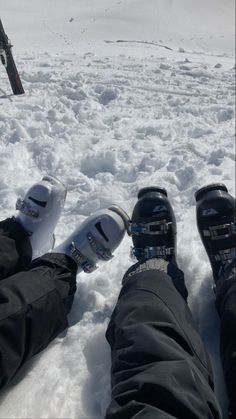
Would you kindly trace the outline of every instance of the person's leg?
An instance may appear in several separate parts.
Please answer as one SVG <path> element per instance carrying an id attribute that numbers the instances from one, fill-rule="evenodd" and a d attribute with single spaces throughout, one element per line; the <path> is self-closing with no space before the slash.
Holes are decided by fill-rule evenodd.
<path id="1" fill-rule="evenodd" d="M 29 359 L 43 349 L 61 332 L 68 326 L 67 315 L 71 308 L 76 287 L 76 274 L 83 269 L 88 273 L 96 268 L 96 263 L 100 260 L 106 261 L 112 257 L 112 252 L 120 243 L 125 233 L 126 216 L 121 209 L 114 208 L 103 210 L 96 213 L 75 229 L 74 233 L 64 242 L 53 250 L 53 252 L 36 259 L 32 262 L 28 269 L 6 278 L 0 282 L 0 388 L 4 387 L 14 376 L 22 365 Z"/>
<path id="2" fill-rule="evenodd" d="M 221 277 L 221 283 L 217 284 L 216 297 L 216 304 L 221 321 L 220 345 L 221 349 L 221 356 L 229 400 L 229 416 L 232 418 L 236 418 L 236 261 L 235 259 L 231 265 Z"/>
<path id="3" fill-rule="evenodd" d="M 187 304 L 187 292 L 184 282 L 183 272 L 178 269 L 176 261 L 176 248 L 175 244 L 176 226 L 174 215 L 165 190 L 153 187 L 141 190 L 138 196 L 139 200 L 133 210 L 131 232 L 134 245 L 134 254 L 139 261 L 126 274 L 123 281 L 123 286 L 107 330 L 107 338 L 111 347 L 112 361 L 111 375 L 112 393 L 112 400 L 106 415 L 106 419 L 154 418 L 159 419 L 170 418 L 193 419 L 220 418 L 221 414 L 219 406 L 213 391 L 213 379 L 209 360 Z"/>
<path id="4" fill-rule="evenodd" d="M 0 280 L 1 280 L 21 270 L 23 270 L 30 264 L 32 256 L 32 250 L 28 234 L 25 231 L 21 225 L 12 218 L 10 218 L 0 222 Z"/>
<path id="5" fill-rule="evenodd" d="M 53 338 L 54 338 L 68 326 L 67 319 L 67 313 L 71 306 L 76 286 L 76 278 L 77 266 L 73 260 L 66 256 L 61 254 L 47 254 L 41 258 L 37 259 L 32 263 L 27 271 L 23 271 L 4 279 L 0 283 L 0 388 L 4 387 L 14 376 L 22 365 L 34 355 L 45 348 Z"/>
<path id="6" fill-rule="evenodd" d="M 205 187 L 196 192 L 197 210 L 197 220 L 199 232 L 209 258 L 211 265 L 215 283 L 216 299 L 216 306 L 221 320 L 220 333 L 220 340 L 221 356 L 225 379 L 229 400 L 229 414 L 231 418 L 236 418 L 236 401 L 235 397 L 236 393 L 236 201 L 228 192 L 226 186 L 222 184 L 212 184 Z"/>
<path id="7" fill-rule="evenodd" d="M 23 198 L 17 201 L 17 211 L 14 217 L 0 222 L 0 372 L 0 388 L 7 384 L 26 360 L 43 348 L 61 331 L 67 326 L 66 312 L 70 309 L 73 294 L 75 290 L 76 264 L 67 257 L 61 255 L 47 255 L 31 263 L 32 257 L 41 253 L 43 248 L 49 250 L 52 244 L 53 232 L 63 208 L 66 194 L 66 190 L 59 180 L 52 177 L 44 177 L 41 181 L 31 186 Z"/>
<path id="8" fill-rule="evenodd" d="M 161 259 L 151 259 L 143 263 L 140 262 L 129 270 L 124 277 L 122 289 L 108 328 L 106 336 L 111 347 L 112 361 L 111 377 L 112 391 L 112 400 L 106 415 L 107 419 L 153 418 L 158 419 L 170 418 L 193 419 L 221 418 L 220 409 L 213 391 L 213 380 L 210 363 L 186 302 L 186 293 L 183 281 L 183 274 L 176 266 Z M 173 284 L 173 280 L 178 283 L 183 296 L 177 290 Z"/>

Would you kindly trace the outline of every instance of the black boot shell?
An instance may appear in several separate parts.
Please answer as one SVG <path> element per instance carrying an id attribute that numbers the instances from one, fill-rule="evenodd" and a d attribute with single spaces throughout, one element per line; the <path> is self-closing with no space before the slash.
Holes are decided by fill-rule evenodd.
<path id="1" fill-rule="evenodd" d="M 195 196 L 197 203 L 196 212 L 198 229 L 203 243 L 209 258 L 212 268 L 215 281 L 217 281 L 221 268 L 222 268 L 235 258 L 236 239 L 235 224 L 235 198 L 228 193 L 227 187 L 223 184 L 212 184 L 202 188 L 196 192 Z"/>
<path id="2" fill-rule="evenodd" d="M 173 248 L 173 254 L 163 257 L 167 260 L 175 262 L 176 256 L 175 258 L 176 248 L 176 222 L 173 210 L 167 195 L 167 191 L 163 188 L 153 186 L 155 187 L 148 187 L 141 189 L 138 193 L 138 200 L 133 210 L 131 221 L 133 225 L 143 225 L 151 223 L 160 222 L 160 225 L 150 224 L 149 228 L 150 232 L 146 234 L 144 232 L 137 234 L 132 234 L 132 238 L 135 249 L 154 248 Z M 165 232 L 160 231 L 161 228 L 165 229 L 165 223 L 168 228 Z M 158 231 L 158 235 L 154 233 Z"/>

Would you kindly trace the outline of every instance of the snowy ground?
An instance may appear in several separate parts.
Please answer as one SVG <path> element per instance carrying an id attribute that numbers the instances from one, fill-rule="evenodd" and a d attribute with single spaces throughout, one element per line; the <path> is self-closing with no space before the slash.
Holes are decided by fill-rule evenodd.
<path id="1" fill-rule="evenodd" d="M 80 12 L 85 9 L 84 22 L 91 28 L 95 21 L 101 22 L 87 36 L 86 41 L 79 43 L 82 33 L 77 34 L 78 42 L 75 47 L 76 30 L 69 45 L 67 27 L 63 21 L 50 35 L 43 30 L 43 18 L 36 26 L 36 34 L 41 32 L 51 40 L 49 48 L 37 38 L 29 39 L 33 30 L 30 25 L 26 36 L 22 23 L 28 24 L 34 12 L 39 21 L 36 4 L 27 11 L 14 0 L 4 7 L 5 20 L 10 17 L 15 21 L 21 15 L 19 38 L 32 47 L 25 50 L 19 40 L 12 39 L 20 48 L 14 52 L 26 94 L 21 97 L 10 96 L 8 83 L 1 67 L 0 80 L 0 199 L 1 219 L 13 212 L 16 198 L 32 183 L 47 173 L 57 175 L 68 186 L 68 195 L 64 213 L 56 230 L 57 242 L 65 238 L 75 225 L 95 210 L 117 203 L 130 214 L 140 187 L 151 185 L 165 186 L 174 207 L 178 224 L 178 246 L 179 264 L 186 274 L 186 281 L 190 295 L 189 302 L 212 359 L 216 382 L 216 390 L 223 409 L 226 402 L 218 351 L 218 321 L 214 306 L 210 268 L 196 228 L 194 193 L 199 187 L 212 182 L 223 182 L 234 195 L 234 72 L 232 26 L 219 18 L 232 12 L 232 2 L 226 2 L 225 9 L 217 14 L 218 28 L 212 25 L 215 37 L 223 43 L 214 42 L 214 49 L 209 33 L 199 43 L 196 39 L 190 43 L 191 31 L 185 33 L 188 42 L 171 43 L 172 50 L 163 47 L 156 36 L 148 37 L 148 8 L 145 8 L 145 31 L 139 36 L 134 37 L 140 22 L 131 12 L 136 3 L 140 20 L 140 1 L 128 1 L 124 13 L 130 12 L 137 27 L 130 31 L 130 20 L 124 24 L 124 37 L 118 36 L 117 25 L 108 36 L 116 17 L 121 22 L 120 2 L 110 1 L 110 18 L 105 0 L 99 2 L 96 11 L 92 8 L 92 1 L 68 2 L 67 17 L 73 18 L 72 26 Z M 55 340 L 50 347 L 28 364 L 8 389 L 4 391 L 0 399 L 0 418 L 102 418 L 110 397 L 109 369 L 110 365 L 110 354 L 104 335 L 108 321 L 118 295 L 123 274 L 132 262 L 127 256 L 132 241 L 127 236 L 116 252 L 116 257 L 91 275 L 81 274 L 78 278 L 78 289 L 70 319 L 71 326 L 66 334 Z M 190 16 L 182 13 L 187 2 L 182 0 L 179 15 L 184 17 L 185 29 Z M 100 41 L 101 25 L 108 21 L 104 38 Z M 62 19 L 62 3 L 58 0 L 58 16 Z M 212 1 L 206 3 L 206 19 L 211 9 Z M 46 52 L 33 48 L 37 43 L 44 46 Z M 114 42 L 126 38 L 143 42 Z M 163 30 L 162 42 L 167 40 L 168 29 Z M 63 54 L 58 45 L 59 37 L 62 41 Z M 51 22 L 53 17 L 49 13 L 46 18 Z M 46 8 L 53 4 L 44 0 Z M 168 38 L 174 35 L 172 26 Z M 159 46 L 146 43 L 155 41 Z M 94 40 L 97 31 L 99 42 Z M 15 33 L 12 26 L 11 39 Z M 78 10 L 77 3 L 83 8 Z"/>

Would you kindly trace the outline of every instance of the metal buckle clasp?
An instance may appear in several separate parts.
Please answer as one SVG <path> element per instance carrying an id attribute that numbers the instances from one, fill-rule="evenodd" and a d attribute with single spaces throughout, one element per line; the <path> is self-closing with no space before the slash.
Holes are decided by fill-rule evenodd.
<path id="1" fill-rule="evenodd" d="M 165 220 L 162 220 L 158 221 L 143 223 L 131 223 L 129 229 L 129 234 L 132 235 L 146 234 L 153 235 L 158 235 L 167 234 L 168 231 L 172 223 L 173 222 L 168 222 Z M 156 230 L 155 227 L 159 227 Z"/>
<path id="2" fill-rule="evenodd" d="M 141 258 L 145 257 L 146 259 L 157 258 L 164 258 L 167 256 L 174 254 L 174 248 L 168 248 L 165 246 L 159 246 L 157 247 L 152 247 L 138 248 L 134 248 L 136 247 L 131 248 L 131 254 L 130 252 L 131 257 Z"/>
<path id="3" fill-rule="evenodd" d="M 24 200 L 20 198 L 18 198 L 16 202 L 16 210 L 18 210 L 24 214 L 28 216 L 30 216 L 34 218 L 38 218 L 39 216 L 39 212 L 35 209 L 28 203 Z"/>
<path id="4" fill-rule="evenodd" d="M 70 250 L 71 254 L 74 258 L 79 266 L 87 273 L 90 273 L 97 269 L 97 266 L 90 261 L 79 251 L 74 242 L 72 242 L 70 246 Z"/>
<path id="5" fill-rule="evenodd" d="M 208 230 L 203 230 L 203 233 L 205 237 L 211 237 L 212 240 L 217 240 L 224 239 L 228 238 L 236 233 L 236 227 L 234 223 L 232 221 L 231 223 L 223 224 L 221 225 L 211 226 L 210 225 Z M 225 232 L 223 232 L 220 230 L 225 230 Z"/>
<path id="6" fill-rule="evenodd" d="M 236 248 L 229 248 L 231 249 L 227 249 L 221 250 L 218 252 L 218 254 L 211 255 L 211 260 L 214 262 L 224 262 L 222 263 L 229 261 L 229 260 L 233 260 L 236 256 Z"/>

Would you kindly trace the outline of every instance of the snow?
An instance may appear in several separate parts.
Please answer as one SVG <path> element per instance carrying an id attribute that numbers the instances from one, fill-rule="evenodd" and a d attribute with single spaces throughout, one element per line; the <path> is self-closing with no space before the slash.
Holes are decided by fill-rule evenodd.
<path id="1" fill-rule="evenodd" d="M 209 264 L 196 228 L 194 192 L 207 183 L 222 182 L 226 184 L 230 193 L 234 194 L 234 31 L 234 1 L 206 0 L 162 0 L 130 0 L 125 2 L 116 0 L 67 0 L 66 4 L 61 0 L 43 0 L 39 3 L 28 0 L 0 0 L 1 17 L 6 30 L 14 45 L 14 55 L 27 95 L 16 97 L 10 95 L 10 87 L 2 66 L 0 76 L 0 206 L 2 219 L 13 213 L 16 199 L 34 182 L 47 173 L 58 176 L 68 187 L 66 207 L 56 230 L 57 243 L 65 239 L 75 226 L 96 210 L 115 203 L 131 214 L 139 188 L 150 185 L 159 185 L 166 188 L 174 208 L 178 224 L 178 259 L 180 267 L 185 271 L 189 297 L 189 303 L 212 360 L 216 383 L 216 393 L 224 410 L 227 402 L 218 351 L 219 324 L 214 305 L 213 282 Z M 71 328 L 23 368 L 12 384 L 0 396 L 0 418 L 102 418 L 110 398 L 110 353 L 104 334 L 119 292 L 123 275 L 132 262 L 128 255 L 132 240 L 127 236 L 115 253 L 115 257 L 91 275 L 82 274 L 78 275 L 78 288 L 69 321 Z"/>
<path id="2" fill-rule="evenodd" d="M 229 54 L 234 54 L 234 0 L 197 0 L 144 0 L 103 0 L 99 1 L 91 0 L 67 0 L 66 5 L 64 0 L 45 0 L 38 2 L 27 0 L 7 0 L 0 0 L 1 14 L 12 37 L 15 33 L 14 43 L 19 51 L 49 49 L 54 50 L 57 46 L 61 51 L 71 49 L 77 52 L 83 43 L 94 43 L 105 40 L 110 41 L 122 40 L 152 42 L 169 48 L 186 50 L 186 48 L 196 52 L 200 51 Z"/>

